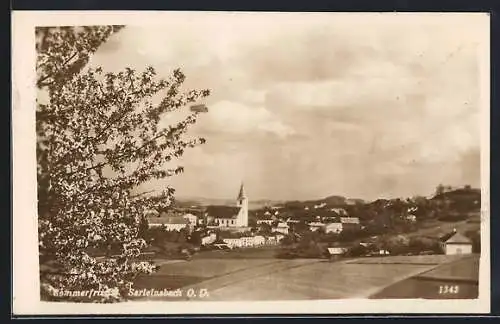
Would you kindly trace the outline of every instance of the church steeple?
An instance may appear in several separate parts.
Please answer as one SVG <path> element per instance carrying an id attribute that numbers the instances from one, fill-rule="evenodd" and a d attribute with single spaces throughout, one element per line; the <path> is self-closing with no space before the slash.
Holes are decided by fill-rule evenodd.
<path id="1" fill-rule="evenodd" d="M 239 192 L 237 199 L 239 201 L 240 201 L 247 198 L 246 193 L 245 191 L 243 182 L 242 181 Z"/>
<path id="2" fill-rule="evenodd" d="M 236 203 L 237 207 L 240 207 L 238 214 L 238 221 L 237 219 L 238 226 L 243 227 L 248 227 L 248 198 L 247 198 L 243 182 L 242 181 Z"/>

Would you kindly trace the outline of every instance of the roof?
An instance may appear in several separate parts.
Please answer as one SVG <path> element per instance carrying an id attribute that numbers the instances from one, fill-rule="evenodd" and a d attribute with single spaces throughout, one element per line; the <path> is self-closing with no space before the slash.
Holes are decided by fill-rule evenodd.
<path id="1" fill-rule="evenodd" d="M 359 224 L 359 218 L 355 217 L 341 217 L 340 219 L 341 223 L 348 223 L 355 224 Z"/>
<path id="2" fill-rule="evenodd" d="M 307 225 L 311 226 L 315 226 L 314 227 L 318 226 L 321 227 L 326 225 L 324 223 L 316 222 L 312 222 Z"/>
<path id="3" fill-rule="evenodd" d="M 244 184 L 242 183 L 240 187 L 240 190 L 238 195 L 237 200 L 240 200 L 246 198 L 246 192 L 245 194 Z"/>
<path id="4" fill-rule="evenodd" d="M 330 226 L 334 225 L 336 226 L 340 226 L 343 224 L 340 222 L 329 222 L 331 223 L 327 223 L 326 226 Z"/>
<path id="5" fill-rule="evenodd" d="M 453 232 L 447 234 L 441 237 L 440 240 L 445 243 L 457 243 L 472 244 L 472 241 L 468 238 L 457 232 L 453 231 Z"/>
<path id="6" fill-rule="evenodd" d="M 165 217 L 149 217 L 147 221 L 151 224 L 189 224 L 188 220 L 180 216 L 170 216 Z"/>
<path id="7" fill-rule="evenodd" d="M 213 216 L 211 217 L 218 218 L 231 219 L 236 218 L 241 208 L 242 207 L 228 206 L 207 206 L 206 213 L 207 211 L 208 216 Z"/>
<path id="8" fill-rule="evenodd" d="M 334 255 L 343 254 L 346 252 L 347 252 L 347 248 L 339 247 L 329 247 L 327 249 L 330 255 Z"/>
<path id="9" fill-rule="evenodd" d="M 159 214 L 159 212 L 158 211 L 153 209 L 148 209 L 150 210 L 146 210 L 144 213 L 144 215 L 149 216 L 158 216 Z"/>
<path id="10" fill-rule="evenodd" d="M 162 218 L 173 217 L 180 216 L 177 213 L 172 210 L 167 210 L 169 211 L 162 211 L 161 213 L 154 215 L 149 216 L 152 218 Z"/>

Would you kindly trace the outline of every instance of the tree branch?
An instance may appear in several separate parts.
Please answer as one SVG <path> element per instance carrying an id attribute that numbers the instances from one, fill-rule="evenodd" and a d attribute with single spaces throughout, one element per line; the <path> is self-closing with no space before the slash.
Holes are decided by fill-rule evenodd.
<path id="1" fill-rule="evenodd" d="M 38 79 L 37 85 L 40 87 L 49 84 L 42 84 L 44 81 L 51 77 L 53 77 L 58 74 L 63 70 L 65 65 L 69 63 L 70 59 L 71 60 L 78 55 L 78 51 L 76 51 L 62 64 L 61 68 L 57 71 L 51 74 L 49 74 L 39 80 Z"/>

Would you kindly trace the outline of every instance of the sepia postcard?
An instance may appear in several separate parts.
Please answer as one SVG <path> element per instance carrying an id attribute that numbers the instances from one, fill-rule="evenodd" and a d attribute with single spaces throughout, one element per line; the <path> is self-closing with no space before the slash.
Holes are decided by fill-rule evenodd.
<path id="1" fill-rule="evenodd" d="M 13 11 L 13 90 L 13 311 L 15 315 L 104 314 L 237 314 L 488 313 L 490 309 L 489 209 L 489 15 L 480 13 L 350 13 L 223 12 Z"/>

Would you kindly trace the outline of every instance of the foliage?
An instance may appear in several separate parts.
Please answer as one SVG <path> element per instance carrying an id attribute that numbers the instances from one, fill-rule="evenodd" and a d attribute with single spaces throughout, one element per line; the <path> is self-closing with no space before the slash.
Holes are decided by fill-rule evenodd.
<path id="1" fill-rule="evenodd" d="M 264 235 L 270 235 L 272 232 L 272 226 L 269 224 L 266 223 L 262 223 L 258 225 L 259 228 L 258 233 Z"/>
<path id="2" fill-rule="evenodd" d="M 471 230 L 464 233 L 466 237 L 470 238 L 472 242 L 472 252 L 475 253 L 480 253 L 481 251 L 481 238 L 480 231 L 477 231 Z"/>
<path id="3" fill-rule="evenodd" d="M 292 225 L 291 228 L 294 233 L 297 233 L 302 234 L 310 232 L 310 231 L 309 227 L 305 221 L 301 220 L 301 221 Z"/>
<path id="4" fill-rule="evenodd" d="M 416 254 L 420 253 L 421 252 L 426 252 L 431 251 L 435 253 L 440 253 L 441 251 L 438 239 L 434 239 L 426 237 L 422 237 L 416 236 L 418 237 L 411 237 L 409 243 L 408 248 L 409 252 Z"/>
<path id="5" fill-rule="evenodd" d="M 437 217 L 439 221 L 448 222 L 456 222 L 465 220 L 469 217 L 465 214 L 461 214 L 447 213 L 445 214 Z"/>
<path id="6" fill-rule="evenodd" d="M 161 121 L 165 114 L 175 111 L 209 94 L 208 90 L 180 93 L 180 87 L 186 76 L 179 70 L 175 70 L 169 80 L 157 79 L 155 70 L 150 66 L 141 73 L 129 68 L 117 73 L 106 73 L 99 67 L 92 69 L 86 66 L 91 56 L 120 26 L 95 26 L 87 27 L 36 28 L 37 61 L 36 65 L 38 93 L 36 114 L 38 183 L 39 247 L 42 261 L 56 261 L 60 274 L 43 276 L 42 286 L 46 294 L 51 294 L 54 289 L 80 290 L 93 289 L 110 292 L 102 301 L 112 301 L 122 299 L 130 284 L 139 273 L 151 273 L 153 266 L 146 262 L 134 262 L 146 245 L 141 233 L 144 229 L 140 219 L 145 211 L 160 204 L 169 204 L 175 190 L 169 187 L 159 196 L 132 196 L 132 190 L 148 180 L 165 178 L 183 172 L 182 166 L 170 165 L 183 154 L 185 149 L 203 143 L 204 139 L 185 139 L 185 132 L 197 119 L 197 112 L 191 113 L 177 124 L 164 127 Z M 118 251 L 118 255 L 98 261 L 87 253 L 89 248 Z"/>
<path id="7" fill-rule="evenodd" d="M 291 259 L 296 258 L 324 258 L 326 255 L 326 250 L 321 247 L 320 245 L 315 242 L 308 242 L 307 244 L 303 243 L 299 243 L 298 245 L 294 246 L 285 246 L 276 252 L 276 257 L 279 258 Z"/>
<path id="8" fill-rule="evenodd" d="M 353 246 L 348 249 L 346 255 L 350 257 L 354 257 L 365 256 L 370 250 L 366 247 L 362 245 L 358 244 Z"/>
<path id="9" fill-rule="evenodd" d="M 388 250 L 391 254 L 392 255 L 396 255 L 406 253 L 408 252 L 409 240 L 406 236 L 400 235 L 395 235 L 397 236 L 392 236 L 383 241 L 382 248 Z"/>
<path id="10" fill-rule="evenodd" d="M 252 232 L 248 231 L 242 232 L 234 232 L 226 230 L 219 230 L 217 233 L 217 237 L 221 239 L 228 238 L 235 238 L 248 237 L 253 235 Z"/>
<path id="11" fill-rule="evenodd" d="M 296 235 L 292 234 L 288 234 L 287 236 L 286 234 L 280 242 L 281 245 L 286 246 L 291 246 L 299 241 Z"/>

